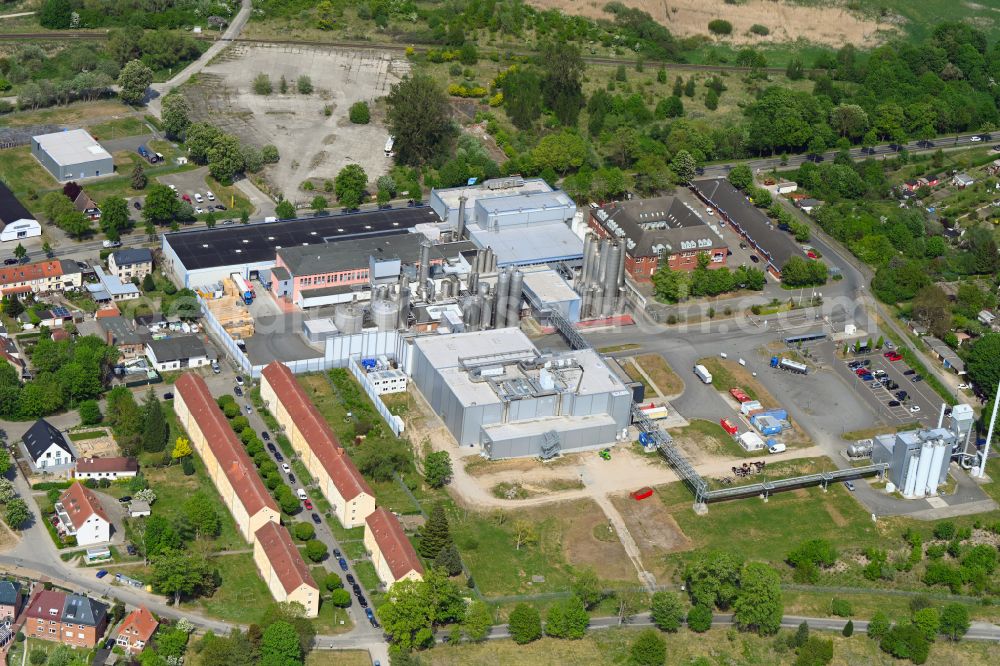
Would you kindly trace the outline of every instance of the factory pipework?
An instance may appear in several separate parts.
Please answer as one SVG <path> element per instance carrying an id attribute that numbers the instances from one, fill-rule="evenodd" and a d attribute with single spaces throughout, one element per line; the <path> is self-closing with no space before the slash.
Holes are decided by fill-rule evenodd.
<path id="1" fill-rule="evenodd" d="M 456 240 L 462 240 L 464 237 L 466 228 L 465 213 L 467 197 L 462 195 L 459 199 L 459 206 L 457 223 L 456 234 Z"/>
<path id="2" fill-rule="evenodd" d="M 424 240 L 421 244 L 420 249 L 419 262 L 418 283 L 417 288 L 419 296 L 424 296 L 427 282 L 430 275 L 430 254 L 431 244 L 429 240 Z"/>

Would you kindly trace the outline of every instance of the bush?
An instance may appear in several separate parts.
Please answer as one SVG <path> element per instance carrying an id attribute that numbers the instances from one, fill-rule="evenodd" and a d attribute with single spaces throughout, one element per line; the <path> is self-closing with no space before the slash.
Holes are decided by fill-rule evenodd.
<path id="1" fill-rule="evenodd" d="M 950 521 L 943 521 L 936 524 L 934 528 L 934 535 L 936 539 L 948 541 L 954 538 L 956 534 L 956 528 L 954 523 Z"/>
<path id="2" fill-rule="evenodd" d="M 708 23 L 708 28 L 710 32 L 716 35 L 723 36 L 730 35 L 733 29 L 732 25 L 729 21 L 722 19 L 714 19 Z"/>
<path id="3" fill-rule="evenodd" d="M 850 617 L 853 613 L 852 607 L 849 601 L 841 599 L 834 598 L 831 603 L 831 608 L 833 615 L 840 617 Z"/>
<path id="4" fill-rule="evenodd" d="M 761 36 L 767 36 L 770 32 L 769 28 L 763 25 L 759 24 L 754 24 L 749 29 L 750 33 Z"/>
<path id="5" fill-rule="evenodd" d="M 332 572 L 327 574 L 324 580 L 324 587 L 329 591 L 333 591 L 344 587 L 344 583 L 340 575 L 334 572 Z"/>
<path id="6" fill-rule="evenodd" d="M 687 614 L 687 622 L 688 628 L 695 632 L 702 633 L 710 629 L 712 622 L 712 610 L 708 606 L 702 605 L 694 605 Z"/>
<path id="7" fill-rule="evenodd" d="M 88 400 L 81 403 L 78 409 L 82 425 L 93 425 L 101 422 L 103 417 L 101 413 L 99 405 L 96 400 Z"/>
<path id="8" fill-rule="evenodd" d="M 299 522 L 295 524 L 294 533 L 295 538 L 301 541 L 309 541 L 315 537 L 315 528 L 311 523 L 303 522 Z"/>
<path id="9" fill-rule="evenodd" d="M 359 101 L 351 105 L 349 112 L 349 119 L 354 124 L 368 124 L 370 121 L 370 111 L 367 103 L 363 101 Z"/>
<path id="10" fill-rule="evenodd" d="M 310 94 L 314 91 L 313 85 L 309 76 L 303 74 L 298 77 L 297 82 L 297 89 L 298 93 L 306 95 Z"/>
<path id="11" fill-rule="evenodd" d="M 253 79 L 252 87 L 255 94 L 262 95 L 270 95 L 273 91 L 273 86 L 269 76 L 265 73 L 260 73 Z"/>
<path id="12" fill-rule="evenodd" d="M 349 591 L 345 589 L 334 589 L 330 596 L 330 602 L 334 605 L 341 608 L 348 608 L 351 604 L 351 595 Z"/>

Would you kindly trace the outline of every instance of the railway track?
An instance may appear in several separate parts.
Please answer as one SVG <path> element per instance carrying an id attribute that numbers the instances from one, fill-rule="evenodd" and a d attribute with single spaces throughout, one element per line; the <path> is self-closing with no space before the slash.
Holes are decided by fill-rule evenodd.
<path id="1" fill-rule="evenodd" d="M 287 40 L 267 40 L 241 37 L 231 41 L 237 43 L 254 45 L 301 46 L 339 48 L 369 49 L 405 53 L 409 45 L 345 40 L 329 41 Z M 102 41 L 108 38 L 108 32 L 61 31 L 42 33 L 18 33 L 0 34 L 0 41 Z M 643 65 L 651 67 L 665 67 L 672 70 L 693 71 L 712 71 L 749 72 L 750 68 L 733 65 L 711 65 L 642 59 Z M 602 56 L 591 56 L 583 55 L 584 62 L 594 65 L 635 65 L 640 61 L 636 58 L 617 58 Z M 773 67 L 761 70 L 774 74 L 783 74 L 785 69 Z M 536 52 L 526 51 L 511 51 L 519 56 L 533 56 Z M 412 46 L 416 52 L 423 53 L 434 47 Z M 218 41 L 210 35 L 202 35 L 195 38 L 206 41 Z"/>

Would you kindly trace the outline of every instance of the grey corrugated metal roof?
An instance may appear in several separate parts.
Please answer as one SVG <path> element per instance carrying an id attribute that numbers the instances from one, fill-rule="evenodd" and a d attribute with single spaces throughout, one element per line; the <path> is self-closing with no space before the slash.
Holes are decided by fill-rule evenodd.
<path id="1" fill-rule="evenodd" d="M 111 154 L 105 149 L 84 129 L 76 129 L 68 131 L 39 135 L 33 138 L 51 159 L 61 166 L 66 166 L 103 159 L 111 159 Z"/>

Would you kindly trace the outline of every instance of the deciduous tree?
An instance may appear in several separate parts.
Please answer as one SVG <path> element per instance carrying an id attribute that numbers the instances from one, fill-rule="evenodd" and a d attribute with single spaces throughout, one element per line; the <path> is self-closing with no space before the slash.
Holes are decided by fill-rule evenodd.
<path id="1" fill-rule="evenodd" d="M 191 123 L 189 118 L 190 108 L 185 97 L 179 93 L 173 93 L 166 96 L 162 102 L 162 110 L 161 114 L 164 130 L 169 139 L 181 139 Z"/>
<path id="2" fill-rule="evenodd" d="M 525 603 L 519 603 L 513 610 L 508 619 L 509 631 L 514 642 L 521 645 L 529 643 L 542 637 L 542 631 L 540 615 L 535 607 Z"/>
<path id="3" fill-rule="evenodd" d="M 666 644 L 664 640 L 656 631 L 650 629 L 640 632 L 631 646 L 629 654 L 629 664 L 633 666 L 662 666 L 666 659 Z"/>
<path id="4" fill-rule="evenodd" d="M 658 591 L 653 594 L 651 602 L 651 620 L 660 630 L 668 632 L 676 632 L 683 623 L 685 614 L 682 602 L 677 594 L 666 591 Z"/>
<path id="5" fill-rule="evenodd" d="M 118 241 L 122 232 L 127 229 L 131 223 L 128 212 L 128 204 L 122 197 L 116 196 L 111 196 L 104 201 L 101 212 L 100 225 L 106 236 L 113 241 Z"/>
<path id="6" fill-rule="evenodd" d="M 368 177 L 363 168 L 357 164 L 349 164 L 340 170 L 335 179 L 335 191 L 338 201 L 345 207 L 352 209 L 359 207 L 363 199 L 368 182 Z"/>
<path id="7" fill-rule="evenodd" d="M 768 636 L 778 631 L 783 613 L 783 604 L 780 585 L 780 577 L 768 564 L 752 562 L 744 565 L 741 573 L 739 593 L 733 606 L 735 623 L 742 629 Z"/>
<path id="8" fill-rule="evenodd" d="M 447 97 L 439 85 L 427 75 L 417 74 L 392 86 L 387 99 L 387 124 L 391 135 L 395 136 L 395 150 L 398 162 L 402 164 L 417 165 L 447 152 L 454 134 L 454 129 L 449 116 Z"/>
<path id="9" fill-rule="evenodd" d="M 119 89 L 119 97 L 127 104 L 138 104 L 144 100 L 147 89 L 153 80 L 153 71 L 139 60 L 132 60 L 125 64 L 120 73 L 117 82 Z"/>

